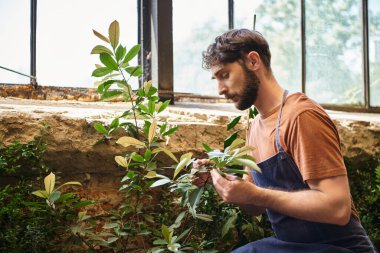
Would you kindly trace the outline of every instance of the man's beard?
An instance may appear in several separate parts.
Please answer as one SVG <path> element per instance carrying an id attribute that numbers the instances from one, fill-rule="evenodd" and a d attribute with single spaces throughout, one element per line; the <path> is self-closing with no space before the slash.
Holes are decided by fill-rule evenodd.
<path id="1" fill-rule="evenodd" d="M 249 108 L 253 105 L 256 100 L 260 84 L 260 81 L 254 71 L 251 70 L 246 67 L 245 64 L 241 64 L 244 74 L 245 78 L 245 84 L 243 89 L 240 95 L 240 97 L 239 101 L 235 104 L 236 108 L 240 110 L 244 110 Z"/>

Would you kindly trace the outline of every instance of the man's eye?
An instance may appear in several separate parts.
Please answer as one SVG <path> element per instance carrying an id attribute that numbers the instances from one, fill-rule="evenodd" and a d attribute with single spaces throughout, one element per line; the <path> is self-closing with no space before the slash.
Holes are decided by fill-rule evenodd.
<path id="1" fill-rule="evenodd" d="M 224 79 L 225 79 L 229 77 L 229 74 L 228 73 L 224 73 L 220 76 Z"/>

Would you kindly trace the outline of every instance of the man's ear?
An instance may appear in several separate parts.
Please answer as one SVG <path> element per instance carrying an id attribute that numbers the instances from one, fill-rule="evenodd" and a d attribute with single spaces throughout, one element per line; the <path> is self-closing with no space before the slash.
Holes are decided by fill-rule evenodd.
<path id="1" fill-rule="evenodd" d="M 259 69 L 261 64 L 261 60 L 259 55 L 256 51 L 252 51 L 248 53 L 247 58 L 248 63 L 247 61 L 248 68 L 249 68 L 254 71 Z"/>

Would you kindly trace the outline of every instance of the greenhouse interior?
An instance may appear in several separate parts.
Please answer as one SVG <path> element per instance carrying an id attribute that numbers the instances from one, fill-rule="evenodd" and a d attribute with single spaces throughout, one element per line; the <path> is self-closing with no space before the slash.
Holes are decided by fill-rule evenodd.
<path id="1" fill-rule="evenodd" d="M 153 253 L 168 252 L 301 253 L 378 252 L 380 248 L 380 0 L 134 0 L 0 0 L 0 252 L 120 252 Z"/>

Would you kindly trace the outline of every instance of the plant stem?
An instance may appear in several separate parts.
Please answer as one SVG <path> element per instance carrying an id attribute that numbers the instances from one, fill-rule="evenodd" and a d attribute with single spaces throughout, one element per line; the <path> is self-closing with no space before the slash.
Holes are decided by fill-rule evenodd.
<path id="1" fill-rule="evenodd" d="M 130 90 L 129 87 L 127 87 L 128 93 L 131 100 L 132 108 L 135 124 L 137 131 L 138 137 L 139 135 L 139 131 L 137 123 L 137 119 L 135 110 L 135 106 L 133 100 L 131 92 L 131 88 Z M 119 66 L 119 70 L 123 77 L 123 78 L 127 85 L 130 78 L 132 76 L 131 74 L 129 78 L 128 79 L 127 81 L 126 79 L 123 72 L 121 68 Z"/>
<path id="2" fill-rule="evenodd" d="M 139 131 L 138 127 L 136 114 L 135 110 L 135 106 L 133 100 L 131 92 L 131 88 L 130 90 L 128 86 L 127 87 L 128 93 L 131 100 L 133 114 L 136 128 L 137 134 L 138 137 L 139 135 Z M 120 66 L 119 61 L 118 63 L 118 69 L 127 85 L 128 85 L 128 82 L 131 77 L 133 73 L 130 76 L 127 81 L 124 75 L 123 71 Z M 114 48 L 112 46 L 113 52 L 113 53 L 116 59 L 116 52 Z"/>

